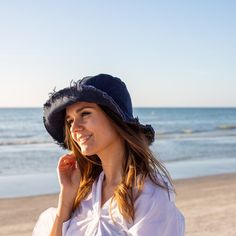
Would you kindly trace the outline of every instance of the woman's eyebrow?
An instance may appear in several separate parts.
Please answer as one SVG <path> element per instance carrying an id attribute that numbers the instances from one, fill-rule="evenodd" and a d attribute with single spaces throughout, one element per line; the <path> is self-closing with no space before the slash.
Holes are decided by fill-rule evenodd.
<path id="1" fill-rule="evenodd" d="M 90 106 L 83 106 L 85 107 L 78 108 L 75 113 L 78 113 L 85 109 L 90 108 L 90 109 L 94 109 L 96 107 Z M 69 118 L 70 116 L 71 115 L 67 115 L 65 119 Z"/>

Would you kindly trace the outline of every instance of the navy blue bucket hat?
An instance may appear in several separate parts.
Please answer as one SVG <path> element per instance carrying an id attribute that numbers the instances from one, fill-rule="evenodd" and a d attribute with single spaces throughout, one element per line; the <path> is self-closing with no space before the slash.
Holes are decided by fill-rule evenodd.
<path id="1" fill-rule="evenodd" d="M 145 134 L 149 144 L 151 144 L 154 140 L 155 134 L 154 130 L 151 125 L 144 125 L 139 122 L 138 118 L 133 118 L 133 112 L 131 98 L 129 93 L 124 82 L 123 82 L 118 78 L 110 75 L 104 74 L 98 74 L 100 75 L 84 77 L 82 80 L 79 80 L 68 87 L 56 92 L 54 91 L 44 105 L 43 110 L 43 119 L 45 127 L 48 132 L 59 145 L 64 148 L 68 148 L 64 142 L 65 138 L 65 119 L 66 107 L 80 101 L 83 102 L 89 102 L 97 104 L 108 108 L 117 115 L 118 115 L 121 120 L 126 123 L 136 127 Z"/>

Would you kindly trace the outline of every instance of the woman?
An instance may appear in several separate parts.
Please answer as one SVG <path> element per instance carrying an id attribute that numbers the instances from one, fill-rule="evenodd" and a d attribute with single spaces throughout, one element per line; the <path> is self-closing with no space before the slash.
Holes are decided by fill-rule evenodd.
<path id="1" fill-rule="evenodd" d="M 171 179 L 164 165 L 154 157 L 148 146 L 154 141 L 155 132 L 150 125 L 143 125 L 139 123 L 138 119 L 133 117 L 131 99 L 125 84 L 118 78 L 103 73 L 92 77 L 86 77 L 69 87 L 53 93 L 44 106 L 44 123 L 48 132 L 59 145 L 71 151 L 59 159 L 57 170 L 60 187 L 60 191 L 57 208 L 49 208 L 41 214 L 33 232 L 33 236 L 42 235 L 58 236 L 62 235 L 111 236 L 125 235 L 134 236 L 184 236 L 184 218 L 174 203 L 175 192 Z"/>

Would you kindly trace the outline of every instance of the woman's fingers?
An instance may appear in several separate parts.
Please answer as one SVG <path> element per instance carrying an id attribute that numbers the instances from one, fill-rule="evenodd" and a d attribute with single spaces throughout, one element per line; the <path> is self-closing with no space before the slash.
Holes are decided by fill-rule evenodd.
<path id="1" fill-rule="evenodd" d="M 61 171 L 69 170 L 75 168 L 76 168 L 76 157 L 72 154 L 67 154 L 63 156 L 59 159 L 58 168 Z"/>
<path id="2" fill-rule="evenodd" d="M 76 190 L 79 188 L 81 174 L 77 164 L 77 158 L 72 154 L 66 154 L 59 159 L 58 164 L 57 170 L 59 181 L 60 186 L 69 191 L 71 191 L 72 188 Z"/>

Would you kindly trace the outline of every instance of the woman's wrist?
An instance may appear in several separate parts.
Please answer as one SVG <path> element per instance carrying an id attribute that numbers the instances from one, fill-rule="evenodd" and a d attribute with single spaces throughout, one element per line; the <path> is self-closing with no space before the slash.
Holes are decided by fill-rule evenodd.
<path id="1" fill-rule="evenodd" d="M 62 187 L 59 195 L 59 200 L 60 200 L 64 203 L 68 205 L 72 204 L 73 205 L 76 198 L 78 192 L 76 191 L 78 190 L 72 189 L 66 189 Z"/>
<path id="2" fill-rule="evenodd" d="M 58 221 L 62 222 L 61 223 L 65 222 L 71 218 L 72 209 L 70 209 L 60 204 L 59 205 L 57 209 L 57 214 L 56 214 L 58 218 Z"/>

